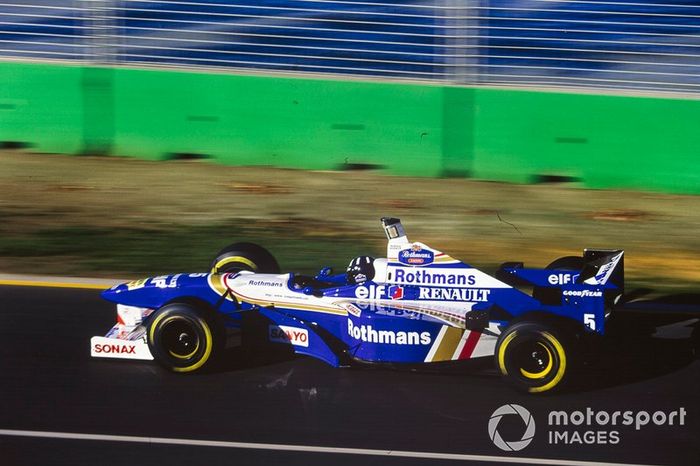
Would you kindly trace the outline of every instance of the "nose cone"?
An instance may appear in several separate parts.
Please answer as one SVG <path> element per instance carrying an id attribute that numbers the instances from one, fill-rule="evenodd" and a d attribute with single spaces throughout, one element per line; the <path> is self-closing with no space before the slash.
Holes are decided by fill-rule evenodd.
<path id="1" fill-rule="evenodd" d="M 109 289 L 105 290 L 101 293 L 101 297 L 106 300 L 112 302 L 119 302 L 119 295 L 124 293 L 129 290 L 126 283 L 120 283 L 122 284 L 115 285 Z"/>

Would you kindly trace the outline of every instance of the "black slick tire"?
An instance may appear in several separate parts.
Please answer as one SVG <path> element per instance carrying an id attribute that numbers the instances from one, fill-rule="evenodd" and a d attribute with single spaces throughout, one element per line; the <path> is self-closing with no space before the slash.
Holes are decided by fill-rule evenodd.
<path id="1" fill-rule="evenodd" d="M 215 357 L 224 344 L 223 327 L 205 311 L 196 306 L 186 303 L 172 303 L 162 307 L 152 316 L 148 328 L 148 343 L 151 353 L 159 364 L 174 372 L 184 373 L 199 371 L 206 367 Z"/>
<path id="2" fill-rule="evenodd" d="M 264 248 L 256 244 L 252 243 L 241 242 L 232 244 L 219 251 L 215 258 L 212 262 L 210 267 L 211 273 L 231 273 L 244 270 L 259 273 L 266 273 L 275 274 L 280 273 L 280 268 L 276 260 L 272 254 Z"/>

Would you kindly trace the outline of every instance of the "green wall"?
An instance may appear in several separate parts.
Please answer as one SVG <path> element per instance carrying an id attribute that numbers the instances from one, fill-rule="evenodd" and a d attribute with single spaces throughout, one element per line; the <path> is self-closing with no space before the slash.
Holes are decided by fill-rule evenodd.
<path id="1" fill-rule="evenodd" d="M 551 175 L 581 178 L 590 187 L 623 187 L 682 192 L 700 193 L 700 100 L 685 100 L 642 97 L 610 96 L 480 89 L 476 94 L 475 131 L 476 177 L 529 183 L 536 175 Z"/>
<path id="2" fill-rule="evenodd" d="M 201 154 L 221 163 L 335 170 L 349 164 L 380 165 L 392 174 L 426 176 L 470 176 L 483 179 L 533 183 L 539 176 L 560 176 L 581 179 L 586 186 L 636 188 L 676 192 L 700 193 L 700 100 L 689 100 L 491 89 L 346 80 L 331 80 L 116 68 L 75 67 L 41 64 L 1 63 L 0 72 L 0 141 L 23 141 L 44 152 L 126 155 L 150 159 L 163 159 L 178 154 Z"/>
<path id="3" fill-rule="evenodd" d="M 383 165 L 400 174 L 439 175 L 441 170 L 442 146 L 453 141 L 443 141 L 443 88 L 435 86 L 401 85 L 355 81 L 339 81 L 171 72 L 119 69 L 114 76 L 115 124 L 114 153 L 147 158 L 159 158 L 168 153 L 201 153 L 226 163 L 248 165 L 270 165 L 316 169 L 336 169 L 346 163 Z"/>
<path id="4" fill-rule="evenodd" d="M 83 134 L 82 130 L 84 117 L 82 79 L 84 71 L 78 67 L 68 67 L 6 63 L 0 63 L 0 141 L 30 142 L 36 151 L 59 153 L 76 153 L 82 150 Z"/>

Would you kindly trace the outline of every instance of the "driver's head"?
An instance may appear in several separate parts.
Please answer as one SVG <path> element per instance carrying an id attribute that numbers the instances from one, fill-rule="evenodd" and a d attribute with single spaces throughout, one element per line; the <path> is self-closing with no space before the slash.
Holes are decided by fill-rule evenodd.
<path id="1" fill-rule="evenodd" d="M 373 266 L 374 258 L 367 256 L 358 256 L 351 261 L 346 271 L 346 274 L 348 283 L 353 285 L 360 284 L 373 279 L 375 275 L 374 264 Z"/>

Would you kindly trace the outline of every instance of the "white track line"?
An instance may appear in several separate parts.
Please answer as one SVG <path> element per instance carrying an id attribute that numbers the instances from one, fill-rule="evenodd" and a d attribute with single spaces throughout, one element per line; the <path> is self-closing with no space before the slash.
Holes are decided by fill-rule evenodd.
<path id="1" fill-rule="evenodd" d="M 76 433 L 0 429 L 0 435 L 21 437 L 118 442 L 209 447 L 247 449 L 334 454 L 413 458 L 475 462 L 508 463 L 548 465 L 577 466 L 650 466 L 625 463 L 606 463 L 594 461 L 586 461 L 555 459 L 520 457 L 507 457 L 484 455 L 410 451 L 331 447 L 299 445 L 258 443 L 205 440 L 150 437 Z"/>

